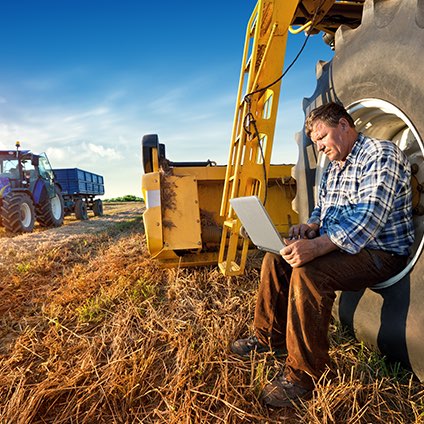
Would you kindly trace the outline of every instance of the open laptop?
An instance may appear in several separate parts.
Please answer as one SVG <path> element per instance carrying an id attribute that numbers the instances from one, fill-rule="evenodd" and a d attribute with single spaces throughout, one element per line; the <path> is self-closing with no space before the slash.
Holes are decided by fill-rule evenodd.
<path id="1" fill-rule="evenodd" d="M 230 199 L 230 203 L 237 215 L 251 240 L 258 249 L 278 254 L 285 245 L 280 235 L 271 220 L 265 208 L 257 196 L 245 196 L 247 197 L 242 197 Z"/>

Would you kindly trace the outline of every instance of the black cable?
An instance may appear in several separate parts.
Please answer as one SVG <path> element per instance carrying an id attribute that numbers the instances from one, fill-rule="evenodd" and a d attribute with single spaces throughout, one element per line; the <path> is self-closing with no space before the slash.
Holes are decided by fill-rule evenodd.
<path id="1" fill-rule="evenodd" d="M 316 9 L 312 18 L 310 27 L 309 27 L 306 38 L 301 48 L 295 57 L 287 68 L 280 77 L 279 77 L 274 81 L 264 87 L 251 92 L 245 95 L 244 99 L 246 102 L 246 98 L 251 96 L 254 94 L 262 92 L 266 90 L 274 85 L 284 78 L 284 77 L 296 62 L 300 56 L 306 46 L 307 42 L 309 39 L 316 22 L 315 21 L 318 15 L 318 12 L 325 0 L 321 0 L 320 3 Z"/>
<path id="2" fill-rule="evenodd" d="M 309 31 L 304 42 L 302 46 L 297 54 L 285 71 L 274 81 L 264 87 L 251 92 L 245 95 L 244 100 L 245 101 L 253 95 L 259 93 L 266 91 L 269 88 L 276 84 L 285 77 L 285 76 L 292 67 L 296 62 L 302 53 L 305 48 L 311 34 Z"/>

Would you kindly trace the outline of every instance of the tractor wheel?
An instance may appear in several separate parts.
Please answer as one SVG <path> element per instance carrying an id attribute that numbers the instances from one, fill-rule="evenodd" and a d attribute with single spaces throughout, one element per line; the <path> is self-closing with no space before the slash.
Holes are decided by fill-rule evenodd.
<path id="1" fill-rule="evenodd" d="M 25 193 L 16 193 L 12 192 L 3 198 L 2 207 L 2 221 L 3 225 L 8 232 L 17 233 L 24 233 L 33 231 L 35 220 L 35 213 L 33 201 L 29 195 Z"/>
<path id="2" fill-rule="evenodd" d="M 88 218 L 87 205 L 82 199 L 79 199 L 75 201 L 74 212 L 75 210 L 75 215 L 78 220 L 87 220 Z"/>
<path id="3" fill-rule="evenodd" d="M 46 195 L 46 200 L 42 202 L 36 206 L 37 220 L 41 226 L 48 227 L 59 227 L 63 225 L 64 217 L 64 201 L 59 187 L 55 185 L 55 196 L 52 198 L 48 198 Z"/>
<path id="4" fill-rule="evenodd" d="M 103 216 L 103 204 L 101 200 L 100 199 L 96 199 L 93 203 L 93 205 L 92 209 L 95 216 Z"/>
<path id="5" fill-rule="evenodd" d="M 410 367 L 420 379 L 424 380 L 424 275 L 424 198 L 421 193 L 424 181 L 424 116 L 420 107 L 424 104 L 424 85 L 420 71 L 424 66 L 422 47 L 424 43 L 424 2 L 388 0 L 384 2 L 367 0 L 364 5 L 362 23 L 355 31 L 342 26 L 335 35 L 335 55 L 332 62 L 319 64 L 317 71 L 317 88 L 311 98 L 304 100 L 305 115 L 317 106 L 332 101 L 341 101 L 354 118 L 357 129 L 365 134 L 378 138 L 391 139 L 406 153 L 412 165 L 413 205 L 414 209 L 415 239 L 408 265 L 401 273 L 382 284 L 380 290 L 366 290 L 360 293 L 343 292 L 338 298 L 334 311 L 335 317 L 353 329 L 356 336 L 391 359 L 401 362 Z M 303 219 L 311 210 L 316 193 L 312 187 L 317 188 L 327 161 L 324 155 L 310 154 L 313 150 L 310 140 L 304 136 L 295 172 L 299 187 L 310 190 L 303 193 L 298 191 L 298 197 L 295 201 Z"/>

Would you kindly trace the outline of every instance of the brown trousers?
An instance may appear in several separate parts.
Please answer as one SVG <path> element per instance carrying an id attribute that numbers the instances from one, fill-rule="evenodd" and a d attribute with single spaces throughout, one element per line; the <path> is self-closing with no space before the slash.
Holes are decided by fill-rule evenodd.
<path id="1" fill-rule="evenodd" d="M 406 264 L 406 258 L 381 251 L 365 249 L 355 255 L 335 251 L 314 260 L 298 268 L 292 268 L 281 256 L 268 253 L 264 257 L 261 270 L 261 278 L 255 311 L 254 324 L 256 335 L 261 343 L 277 348 L 287 348 L 288 355 L 286 362 L 285 376 L 291 381 L 311 390 L 330 362 L 328 335 L 332 307 L 336 296 L 335 291 L 358 291 L 386 280 L 401 271 Z"/>

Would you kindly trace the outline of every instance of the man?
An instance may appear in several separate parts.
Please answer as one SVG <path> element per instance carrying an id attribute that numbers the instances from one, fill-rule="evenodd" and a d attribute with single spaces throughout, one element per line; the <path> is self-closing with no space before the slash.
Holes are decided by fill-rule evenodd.
<path id="1" fill-rule="evenodd" d="M 351 117 L 340 104 L 330 103 L 313 110 L 305 121 L 305 130 L 319 151 L 324 153 L 331 161 L 321 181 L 317 205 L 306 223 L 291 227 L 286 245 L 280 252 L 281 256 L 267 253 L 263 260 L 254 320 L 255 336 L 234 342 L 230 347 L 235 354 L 248 357 L 253 350 L 259 353 L 272 350 L 276 352 L 287 351 L 284 375 L 266 386 L 261 397 L 265 404 L 276 407 L 288 406 L 294 401 L 310 396 L 315 384 L 330 363 L 328 335 L 332 307 L 337 290 L 358 291 L 384 281 L 400 272 L 406 265 L 410 246 L 414 238 L 411 198 L 410 165 L 405 155 L 392 142 L 373 139 L 357 132 Z"/>

